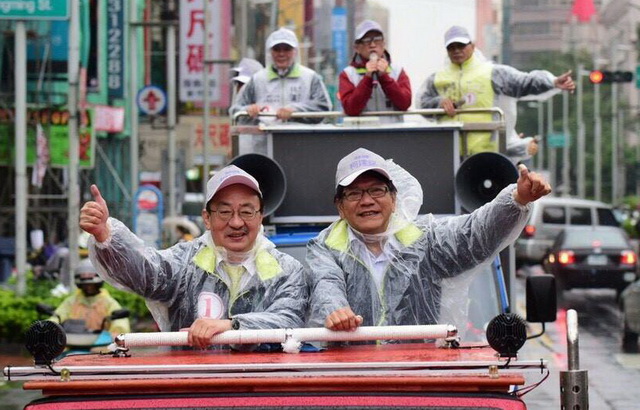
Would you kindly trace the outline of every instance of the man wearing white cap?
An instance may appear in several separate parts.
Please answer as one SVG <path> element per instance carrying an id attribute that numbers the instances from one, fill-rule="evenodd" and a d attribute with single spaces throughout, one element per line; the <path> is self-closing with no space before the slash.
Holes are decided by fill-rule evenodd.
<path id="1" fill-rule="evenodd" d="M 409 78 L 403 68 L 398 64 L 391 64 L 391 57 L 386 48 L 383 30 L 377 22 L 370 20 L 365 20 L 356 27 L 355 34 L 355 53 L 349 66 L 342 71 L 339 78 L 339 95 L 345 114 L 352 116 L 356 116 L 368 111 L 406 111 L 411 104 L 412 96 Z M 397 121 L 401 118 L 393 118 Z"/>
<path id="2" fill-rule="evenodd" d="M 257 72 L 242 89 L 229 111 L 232 115 L 240 111 L 246 111 L 255 123 L 259 114 L 264 112 L 274 114 L 280 120 L 285 121 L 289 120 L 293 112 L 307 112 L 330 111 L 332 106 L 328 93 L 321 77 L 314 71 L 298 63 L 296 59 L 299 46 L 297 38 L 294 32 L 285 28 L 281 28 L 270 34 L 266 41 L 267 61 L 265 68 Z M 299 119 L 303 122 L 318 122 L 318 119 L 310 120 Z"/>
<path id="3" fill-rule="evenodd" d="M 453 26 L 444 34 L 444 42 L 450 62 L 444 69 L 429 76 L 421 88 L 419 108 L 443 108 L 447 115 L 458 121 L 475 122 L 491 122 L 491 114 L 477 113 L 456 115 L 456 109 L 498 107 L 497 98 L 500 94 L 517 98 L 529 95 L 537 95 L 554 89 L 567 90 L 575 90 L 570 70 L 557 77 L 547 71 L 537 70 L 526 73 L 509 66 L 489 62 L 476 49 L 468 32 L 464 27 Z M 475 132 L 467 135 L 468 154 L 497 150 L 497 142 L 491 140 L 491 134 Z"/>
<path id="4" fill-rule="evenodd" d="M 202 216 L 208 232 L 192 241 L 180 243 L 161 251 L 147 246 L 121 222 L 110 217 L 106 202 L 95 185 L 90 188 L 94 198 L 83 206 L 80 217 L 80 226 L 92 235 L 89 245 L 91 259 L 103 278 L 119 288 L 144 296 L 151 312 L 162 331 L 189 330 L 188 340 L 192 346 L 207 348 L 212 335 L 231 329 L 261 329 L 301 327 L 308 293 L 304 279 L 303 266 L 293 258 L 276 250 L 273 244 L 262 233 L 263 198 L 258 183 L 253 177 L 236 166 L 230 165 L 215 173 L 207 184 L 207 194 Z"/>
<path id="5" fill-rule="evenodd" d="M 233 91 L 234 96 L 231 100 L 235 101 L 236 95 L 240 90 L 251 78 L 255 73 L 264 68 L 262 64 L 256 60 L 251 58 L 242 58 L 238 65 L 238 66 L 231 68 L 235 75 L 231 80 L 234 86 Z"/>
<path id="6" fill-rule="evenodd" d="M 359 148 L 342 159 L 337 166 L 335 203 L 341 218 L 321 232 L 307 247 L 308 279 L 310 289 L 309 326 L 323 325 L 331 330 L 352 330 L 361 325 L 421 325 L 438 323 L 442 303 L 441 292 L 443 279 L 461 275 L 491 260 L 521 233 L 530 211 L 529 203 L 549 193 L 551 188 L 539 174 L 531 173 L 522 165 L 517 183 L 508 186 L 491 202 L 471 213 L 459 216 L 436 218 L 432 215 L 410 217 L 404 212 L 407 182 L 413 177 L 398 165 L 364 148 Z"/>

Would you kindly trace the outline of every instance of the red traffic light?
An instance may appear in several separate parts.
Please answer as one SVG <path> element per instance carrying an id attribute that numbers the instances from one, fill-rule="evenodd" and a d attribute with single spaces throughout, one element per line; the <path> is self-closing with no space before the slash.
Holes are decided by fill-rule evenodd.
<path id="1" fill-rule="evenodd" d="M 598 70 L 594 70 L 590 72 L 589 77 L 590 81 L 595 84 L 599 84 L 603 82 L 605 76 L 604 75 L 602 71 Z"/>

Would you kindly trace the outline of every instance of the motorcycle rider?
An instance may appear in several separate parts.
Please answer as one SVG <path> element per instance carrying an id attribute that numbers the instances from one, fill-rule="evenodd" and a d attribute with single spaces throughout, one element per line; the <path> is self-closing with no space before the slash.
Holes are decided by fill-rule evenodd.
<path id="1" fill-rule="evenodd" d="M 89 331 L 101 331 L 104 318 L 109 317 L 114 310 L 122 309 L 120 304 L 112 297 L 106 289 L 102 289 L 103 281 L 88 258 L 81 261 L 75 271 L 74 279 L 77 287 L 76 291 L 65 299 L 55 311 L 54 315 L 50 320 L 63 323 L 69 319 L 84 321 L 84 327 Z M 130 332 L 130 324 L 128 318 L 112 320 L 108 330 L 114 338 L 118 334 Z"/>

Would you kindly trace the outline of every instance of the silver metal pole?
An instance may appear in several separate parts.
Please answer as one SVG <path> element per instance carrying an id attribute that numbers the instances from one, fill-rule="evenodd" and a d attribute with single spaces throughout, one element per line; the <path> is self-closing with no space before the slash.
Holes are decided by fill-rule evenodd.
<path id="1" fill-rule="evenodd" d="M 557 152 L 556 148 L 548 144 L 549 156 L 549 160 L 550 180 L 553 187 L 555 187 L 558 185 L 557 174 L 557 161 L 556 156 Z M 548 122 L 547 126 L 548 130 L 547 136 L 554 132 L 553 119 L 554 115 L 553 111 L 553 97 L 549 97 L 547 110 Z"/>
<path id="2" fill-rule="evenodd" d="M 167 63 L 166 61 L 167 77 L 168 121 L 168 145 L 169 167 L 168 171 L 169 191 L 169 216 L 176 216 L 177 212 L 176 208 L 177 204 L 176 185 L 176 154 L 177 150 L 176 143 L 176 47 L 176 28 L 174 24 L 170 24 L 167 28 Z"/>
<path id="3" fill-rule="evenodd" d="M 611 203 L 616 205 L 618 201 L 618 180 L 617 176 L 618 162 L 618 128 L 617 130 L 618 122 L 617 114 L 618 108 L 617 83 L 612 83 L 611 86 L 612 111 L 611 122 L 611 181 L 612 179 L 611 188 Z"/>
<path id="4" fill-rule="evenodd" d="M 583 75 L 584 67 L 581 63 L 578 67 L 577 98 L 577 164 L 578 168 L 577 177 L 577 185 L 578 195 L 581 199 L 586 197 L 586 180 L 585 175 L 586 171 L 585 156 L 585 128 L 583 116 Z"/>
<path id="5" fill-rule="evenodd" d="M 26 151 L 27 125 L 26 98 L 26 29 L 24 21 L 16 21 L 14 42 L 15 46 L 15 141 L 16 150 L 15 171 L 15 191 L 16 195 L 15 206 L 15 218 L 16 234 L 15 239 L 17 279 L 17 295 L 24 295 L 26 291 L 26 249 L 27 239 L 26 226 L 27 204 L 27 193 L 28 189 L 27 182 Z"/>
<path id="6" fill-rule="evenodd" d="M 73 273 L 78 265 L 79 259 L 78 246 L 79 230 L 79 209 L 80 205 L 79 182 L 79 147 L 78 100 L 80 55 L 79 44 L 80 25 L 79 20 L 79 0 L 71 0 L 69 34 L 68 82 L 69 86 L 68 91 L 69 128 L 69 164 L 68 169 L 69 173 L 68 186 L 68 222 L 69 271 L 63 274 L 63 285 L 72 286 Z"/>
<path id="7" fill-rule="evenodd" d="M 544 151 L 546 140 L 543 138 L 544 134 L 544 102 L 540 100 L 537 105 L 538 113 L 538 135 L 540 138 L 539 144 L 539 148 L 538 152 L 536 156 L 537 158 L 538 169 L 543 170 L 544 168 L 544 161 L 545 155 Z"/>
<path id="8" fill-rule="evenodd" d="M 617 197 L 621 199 L 624 198 L 626 191 L 626 179 L 625 154 L 625 139 L 624 114 L 625 114 L 623 109 L 619 109 L 617 117 L 618 123 L 618 129 L 619 133 L 617 150 L 618 156 L 618 166 L 617 170 L 618 184 L 618 188 Z"/>
<path id="9" fill-rule="evenodd" d="M 204 7 L 205 22 L 204 29 L 204 39 L 203 43 L 204 49 L 204 58 L 205 62 L 203 72 L 204 91 L 203 98 L 203 103 L 204 107 L 203 114 L 203 170 L 202 181 L 203 192 L 206 196 L 206 187 L 209 176 L 209 162 L 210 128 L 210 94 L 209 73 L 212 66 L 209 36 L 211 23 L 209 8 L 209 0 L 204 0 Z"/>
<path id="10" fill-rule="evenodd" d="M 588 370 L 579 370 L 579 340 L 577 312 L 573 309 L 569 309 L 566 314 L 567 338 L 567 371 L 560 371 L 561 409 L 589 409 L 588 377 Z"/>
<path id="11" fill-rule="evenodd" d="M 562 178 L 563 192 L 563 196 L 567 196 L 571 194 L 570 167 L 570 153 L 571 143 L 569 123 L 569 94 L 567 91 L 563 91 L 562 95 L 563 99 L 563 110 L 562 114 L 563 120 L 563 132 L 565 140 L 563 151 Z"/>
<path id="12" fill-rule="evenodd" d="M 138 121 L 139 113 L 137 104 L 138 82 L 138 29 L 136 25 L 131 23 L 137 23 L 137 1 L 130 1 L 129 4 L 129 63 L 129 101 L 130 135 L 130 159 L 131 197 L 133 198 L 138 188 L 139 180 L 139 154 Z"/>
<path id="13" fill-rule="evenodd" d="M 602 156 L 601 152 L 602 146 L 602 125 L 600 107 L 600 84 L 594 84 L 594 171 L 595 175 L 594 180 L 594 196 L 595 200 L 600 201 L 602 200 Z"/>

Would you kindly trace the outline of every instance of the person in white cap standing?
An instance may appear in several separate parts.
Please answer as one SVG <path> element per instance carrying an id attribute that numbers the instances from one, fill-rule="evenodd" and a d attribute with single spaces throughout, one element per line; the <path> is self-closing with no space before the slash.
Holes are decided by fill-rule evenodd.
<path id="1" fill-rule="evenodd" d="M 263 234 L 262 223 L 263 199 L 258 182 L 250 175 L 233 164 L 216 172 L 207 183 L 207 193 L 202 216 L 207 230 L 203 235 L 188 242 L 179 243 L 165 250 L 158 250 L 147 246 L 121 222 L 109 216 L 107 204 L 96 185 L 90 186 L 94 199 L 84 204 L 80 216 L 80 227 L 92 235 L 89 241 L 90 258 L 103 278 L 114 286 L 143 296 L 161 331 L 189 330 L 188 340 L 193 347 L 207 348 L 212 335 L 231 329 L 256 329 L 293 328 L 303 326 L 308 294 L 302 264 L 290 256 L 276 250 L 274 245 Z"/>
<path id="2" fill-rule="evenodd" d="M 359 326 L 398 325 L 421 325 L 437 323 L 443 308 L 442 284 L 445 279 L 463 275 L 490 261 L 522 232 L 530 211 L 529 203 L 549 193 L 552 189 L 540 175 L 530 172 L 522 165 L 517 183 L 509 185 L 491 202 L 468 214 L 458 216 L 435 218 L 432 214 L 412 217 L 405 212 L 406 184 L 412 177 L 399 166 L 364 148 L 359 148 L 343 158 L 337 165 L 335 202 L 340 218 L 314 238 L 307 246 L 308 280 L 310 288 L 309 325 L 326 327 L 333 330 L 352 330 Z M 463 294 L 456 302 L 466 308 L 467 294 Z"/>
<path id="3" fill-rule="evenodd" d="M 405 111 L 411 106 L 412 98 L 410 80 L 403 68 L 398 63 L 391 64 L 391 57 L 386 48 L 383 30 L 377 22 L 370 20 L 365 20 L 356 27 L 355 34 L 355 53 L 349 66 L 342 71 L 339 77 L 339 95 L 345 114 L 352 116 L 357 116 L 364 112 L 371 111 Z M 401 119 L 393 117 L 396 121 Z"/>
<path id="4" fill-rule="evenodd" d="M 260 113 L 264 112 L 275 114 L 278 119 L 284 121 L 289 120 L 293 112 L 311 112 L 330 111 L 332 107 L 328 93 L 322 79 L 315 71 L 298 63 L 297 56 L 299 46 L 297 38 L 294 32 L 285 28 L 281 28 L 269 35 L 266 41 L 267 61 L 265 68 L 257 72 L 242 89 L 230 110 L 231 116 L 240 111 L 246 111 L 252 120 L 248 122 L 256 123 Z M 300 122 L 315 123 L 321 121 L 316 119 L 299 119 Z"/>
<path id="5" fill-rule="evenodd" d="M 445 68 L 429 76 L 422 86 L 419 101 L 420 108 L 443 108 L 447 115 L 456 121 L 471 122 L 491 122 L 491 114 L 471 113 L 456 115 L 456 108 L 486 108 L 498 106 L 497 97 L 501 95 L 518 98 L 528 95 L 537 95 L 557 88 L 561 90 L 575 90 L 575 85 L 571 77 L 571 70 L 557 77 L 547 71 L 537 70 L 526 73 L 507 65 L 495 64 L 486 60 L 482 55 L 476 52 L 475 46 L 468 32 L 464 27 L 452 26 L 444 34 L 444 42 L 450 62 Z M 490 133 L 475 132 L 467 135 L 468 154 L 497 150 L 497 142 L 491 140 Z"/>
<path id="6" fill-rule="evenodd" d="M 232 77 L 231 81 L 233 85 L 233 94 L 232 101 L 235 101 L 236 97 L 240 90 L 251 78 L 255 73 L 264 68 L 262 64 L 256 60 L 251 58 L 242 58 L 237 66 L 230 69 L 236 74 Z"/>

